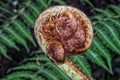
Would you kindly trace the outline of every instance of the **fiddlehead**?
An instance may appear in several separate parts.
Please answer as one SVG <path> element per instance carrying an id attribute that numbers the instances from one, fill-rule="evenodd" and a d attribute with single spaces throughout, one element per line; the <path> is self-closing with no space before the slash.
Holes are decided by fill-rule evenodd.
<path id="1" fill-rule="evenodd" d="M 35 30 L 35 35 L 38 42 L 44 52 L 48 55 L 50 59 L 54 61 L 55 64 L 71 77 L 72 79 L 77 80 L 81 79 L 84 80 L 84 79 L 87 80 L 88 79 L 84 76 L 84 78 L 80 78 L 83 74 L 70 62 L 65 59 L 65 56 L 68 55 L 72 55 L 78 53 L 80 53 L 84 51 L 89 48 L 90 45 L 92 41 L 93 35 L 92 26 L 89 20 L 85 14 L 79 10 L 75 8 L 68 6 L 56 6 L 48 9 L 41 13 L 36 22 L 34 30 Z M 71 76 L 75 75 L 74 76 L 74 77 Z M 65 69 L 66 67 L 66 71 Z"/>

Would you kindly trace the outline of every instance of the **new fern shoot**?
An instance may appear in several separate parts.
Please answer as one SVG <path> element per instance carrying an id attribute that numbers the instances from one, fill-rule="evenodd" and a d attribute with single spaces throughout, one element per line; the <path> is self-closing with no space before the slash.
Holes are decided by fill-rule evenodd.
<path id="1" fill-rule="evenodd" d="M 53 6 L 55 7 L 51 7 L 44 11 L 40 14 L 36 21 L 34 30 L 37 42 L 38 42 L 43 51 L 58 67 L 62 70 L 73 80 L 89 80 L 83 73 L 76 68 L 74 64 L 66 59 L 66 55 L 72 55 L 81 53 L 90 47 L 92 40 L 93 36 L 93 32 L 91 23 L 85 14 L 81 11 L 75 8 L 68 6 Z"/>

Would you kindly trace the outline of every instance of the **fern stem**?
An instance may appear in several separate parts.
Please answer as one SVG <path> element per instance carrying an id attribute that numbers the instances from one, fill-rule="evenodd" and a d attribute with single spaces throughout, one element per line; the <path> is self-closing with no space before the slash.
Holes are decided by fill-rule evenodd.
<path id="1" fill-rule="evenodd" d="M 76 66 L 72 64 L 72 62 L 66 60 L 62 63 L 58 62 L 55 64 L 64 72 L 73 80 L 89 80 L 89 77 L 88 79 L 86 75 L 85 75 L 79 70 L 75 67 Z"/>

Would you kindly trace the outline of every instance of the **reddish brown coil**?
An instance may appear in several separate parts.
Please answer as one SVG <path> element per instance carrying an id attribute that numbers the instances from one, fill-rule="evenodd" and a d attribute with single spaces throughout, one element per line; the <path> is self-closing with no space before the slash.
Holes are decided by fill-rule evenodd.
<path id="1" fill-rule="evenodd" d="M 85 14 L 79 10 L 75 8 L 67 6 L 54 6 L 56 7 L 52 7 L 46 10 L 42 13 L 40 15 L 36 22 L 35 31 L 36 37 L 39 44 L 44 51 L 49 57 L 54 59 L 57 60 L 64 60 L 65 55 L 70 55 L 83 52 L 84 51 L 89 48 L 90 45 L 92 41 L 93 35 L 92 26 L 89 20 Z M 58 44 L 58 42 L 60 46 L 61 44 L 60 50 L 58 50 L 58 45 L 56 47 L 55 44 Z M 62 54 L 64 56 L 59 56 Z M 53 47 L 52 43 L 53 44 L 55 45 Z M 54 50 L 54 48 L 57 49 L 57 50 Z M 59 51 L 62 50 L 64 51 Z M 51 42 L 52 44 L 50 44 Z M 60 53 L 61 52 L 63 53 Z"/>

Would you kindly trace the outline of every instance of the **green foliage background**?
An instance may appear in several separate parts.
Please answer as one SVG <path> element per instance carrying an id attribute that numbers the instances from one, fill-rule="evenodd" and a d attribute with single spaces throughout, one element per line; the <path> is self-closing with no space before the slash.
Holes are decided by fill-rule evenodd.
<path id="1" fill-rule="evenodd" d="M 21 59 L 20 63 L 17 63 L 17 65 L 13 67 L 8 69 L 6 73 L 7 75 L 1 80 L 71 80 L 68 76 L 53 64 L 48 58 L 40 49 L 36 48 L 38 46 L 33 35 L 33 30 L 35 21 L 40 12 L 44 10 L 50 6 L 54 3 L 61 5 L 66 5 L 66 3 L 62 0 L 36 0 L 34 1 L 30 0 L 26 0 L 21 2 L 17 5 L 18 9 L 14 9 L 8 8 L 4 5 L 9 2 L 10 3 L 14 0 L 6 0 L 2 1 L 2 0 L 0 2 L 0 10 L 1 12 L 0 17 L 0 21 L 1 25 L 0 26 L 0 55 L 1 55 L 7 59 L 12 61 L 14 60 L 10 57 L 8 49 L 11 49 L 16 51 L 17 52 L 21 52 L 21 46 L 23 47 L 25 51 L 24 52 L 28 53 L 28 56 L 23 59 Z M 112 59 L 111 55 L 114 51 L 119 57 L 120 53 L 120 6 L 110 5 L 109 4 L 105 10 L 95 8 L 89 0 L 84 0 L 84 3 L 90 5 L 93 9 L 93 10 L 96 14 L 96 16 L 91 16 L 90 18 L 93 25 L 94 33 L 94 37 L 92 45 L 84 54 L 81 54 L 77 56 L 68 57 L 70 61 L 71 59 L 77 67 L 84 72 L 87 76 L 92 77 L 92 69 L 90 63 L 92 62 L 96 64 L 110 73 L 114 75 L 114 74 L 112 70 L 112 62 L 111 64 Z M 36 49 L 32 51 L 31 52 L 28 42 Z M 7 16 L 3 16 L 7 14 L 9 15 Z"/>

